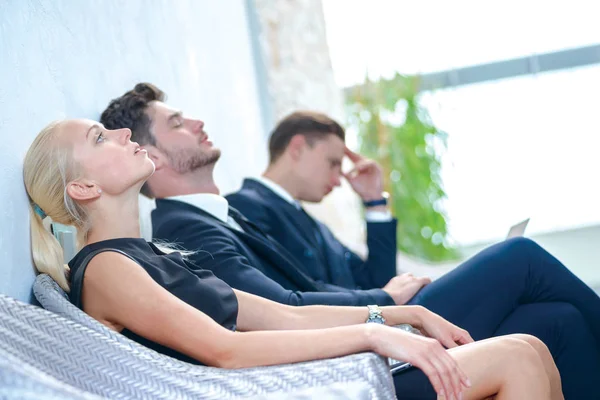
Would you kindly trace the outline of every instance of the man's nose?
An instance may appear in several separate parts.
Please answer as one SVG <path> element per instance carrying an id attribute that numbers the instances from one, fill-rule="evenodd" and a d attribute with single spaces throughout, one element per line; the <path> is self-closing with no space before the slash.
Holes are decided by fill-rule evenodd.
<path id="1" fill-rule="evenodd" d="M 335 187 L 337 187 L 341 185 L 341 178 L 340 174 L 335 174 L 332 179 L 332 185 Z"/>
<path id="2" fill-rule="evenodd" d="M 200 120 L 191 120 L 191 130 L 195 133 L 201 133 L 203 129 L 204 125 L 204 122 Z"/>

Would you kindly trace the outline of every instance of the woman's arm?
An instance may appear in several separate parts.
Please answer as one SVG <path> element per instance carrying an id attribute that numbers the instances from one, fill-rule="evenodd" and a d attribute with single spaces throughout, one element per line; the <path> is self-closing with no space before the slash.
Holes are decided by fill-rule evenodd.
<path id="1" fill-rule="evenodd" d="M 84 310 L 93 317 L 104 323 L 117 329 L 126 328 L 145 338 L 178 351 L 209 365 L 227 368 L 238 368 L 306 361 L 341 356 L 364 351 L 375 351 L 384 356 L 405 360 L 422 369 L 427 375 L 438 392 L 459 392 L 467 379 L 454 361 L 437 341 L 374 324 L 364 324 L 327 329 L 286 331 L 232 332 L 219 325 L 203 313 L 174 296 L 155 282 L 141 266 L 123 255 L 112 252 L 104 252 L 94 257 L 89 264 L 84 278 L 83 299 Z M 242 293 L 240 311 L 261 303 L 247 303 Z"/>
<path id="2" fill-rule="evenodd" d="M 368 317 L 368 307 L 326 306 L 311 306 L 295 307 L 282 304 L 251 294 L 237 290 L 235 290 L 239 305 L 238 320 L 238 328 L 243 331 L 264 330 L 286 330 L 319 329 L 360 324 L 364 323 Z M 422 324 L 422 319 L 427 312 L 422 306 L 387 306 L 381 308 L 387 325 L 393 326 L 405 323 L 419 328 Z"/>
<path id="3" fill-rule="evenodd" d="M 94 257 L 89 264 L 84 278 L 83 297 L 83 307 L 88 314 L 109 326 L 118 329 L 124 327 L 148 339 L 188 355 L 208 365 L 230 368 L 235 368 L 296 362 L 333 357 L 373 350 L 369 330 L 365 325 L 323 330 L 278 332 L 274 331 L 252 332 L 232 332 L 224 328 L 203 313 L 174 296 L 159 285 L 135 262 L 116 252 L 104 252 Z"/>
<path id="4" fill-rule="evenodd" d="M 238 299 L 239 308 L 238 317 L 238 328 L 245 331 L 262 330 L 289 330 L 320 329 L 350 325 L 363 324 L 368 318 L 368 307 L 314 306 L 294 307 L 277 303 L 254 295 L 239 291 L 235 291 Z M 407 323 L 422 330 L 426 335 L 435 338 L 448 348 L 474 342 L 468 332 L 450 323 L 434 313 L 420 306 L 388 306 L 382 308 L 382 313 L 386 321 L 386 325 L 392 326 Z"/>

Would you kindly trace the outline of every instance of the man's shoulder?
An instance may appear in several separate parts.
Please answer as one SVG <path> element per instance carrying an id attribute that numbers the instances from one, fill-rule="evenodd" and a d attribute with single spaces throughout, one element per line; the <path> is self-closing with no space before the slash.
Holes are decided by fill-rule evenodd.
<path id="1" fill-rule="evenodd" d="M 169 230 L 176 229 L 181 229 L 183 225 L 187 228 L 193 227 L 195 229 L 206 229 L 227 230 L 218 220 L 202 210 L 194 206 L 182 202 L 169 200 L 157 201 L 157 206 L 152 212 L 152 218 L 153 230 L 156 231 L 169 227 Z"/>
<path id="2" fill-rule="evenodd" d="M 231 206 L 241 211 L 243 215 L 262 213 L 268 212 L 273 206 L 273 198 L 267 191 L 255 186 L 244 185 L 240 190 L 225 196 Z"/>
<path id="3" fill-rule="evenodd" d="M 234 192 L 226 196 L 227 200 L 241 198 L 259 202 L 265 198 L 265 195 L 269 195 L 269 190 L 263 185 L 259 182 L 255 180 L 250 178 L 246 178 L 243 183 L 242 187 L 236 192 Z"/>
<path id="4" fill-rule="evenodd" d="M 153 220 L 157 218 L 168 220 L 176 220 L 180 218 L 198 218 L 202 219 L 204 216 L 202 211 L 196 207 L 186 203 L 177 200 L 163 199 L 157 199 L 155 208 L 152 212 L 152 216 Z"/>
<path id="5" fill-rule="evenodd" d="M 264 196 L 257 190 L 253 188 L 241 188 L 239 191 L 229 194 L 225 197 L 229 202 L 232 206 L 234 202 L 250 202 L 254 203 L 263 204 L 264 202 Z"/>

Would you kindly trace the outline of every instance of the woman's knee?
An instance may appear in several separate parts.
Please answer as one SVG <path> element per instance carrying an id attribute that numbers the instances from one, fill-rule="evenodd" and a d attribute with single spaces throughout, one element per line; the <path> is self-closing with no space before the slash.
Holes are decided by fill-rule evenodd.
<path id="1" fill-rule="evenodd" d="M 543 371 L 544 369 L 542 360 L 539 354 L 538 348 L 547 350 L 547 348 L 543 342 L 533 336 L 524 334 L 516 334 L 503 337 L 501 343 L 502 351 L 513 363 L 516 368 L 521 371 Z"/>
<path id="2" fill-rule="evenodd" d="M 545 343 L 536 337 L 532 335 L 526 334 L 514 334 L 509 336 L 509 338 L 517 339 L 525 342 L 531 346 L 535 350 L 538 355 L 543 355 L 548 357 L 552 357 L 548 348 Z"/>

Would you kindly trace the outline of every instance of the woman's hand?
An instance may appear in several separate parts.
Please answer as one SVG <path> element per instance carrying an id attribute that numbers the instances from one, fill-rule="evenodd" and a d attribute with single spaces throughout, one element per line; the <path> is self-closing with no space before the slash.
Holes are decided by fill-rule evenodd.
<path id="1" fill-rule="evenodd" d="M 447 348 L 451 348 L 474 342 L 474 341 L 468 332 L 449 322 L 440 316 L 424 308 L 423 308 L 419 314 L 420 323 L 418 327 L 426 336 L 436 339 L 444 346 Z"/>
<path id="2" fill-rule="evenodd" d="M 417 335 L 400 330 L 374 324 L 369 324 L 370 333 L 374 351 L 384 356 L 408 362 L 425 373 L 438 395 L 448 399 L 459 399 L 463 390 L 471 385 L 466 375 L 460 368 L 457 363 L 437 340 Z"/>

